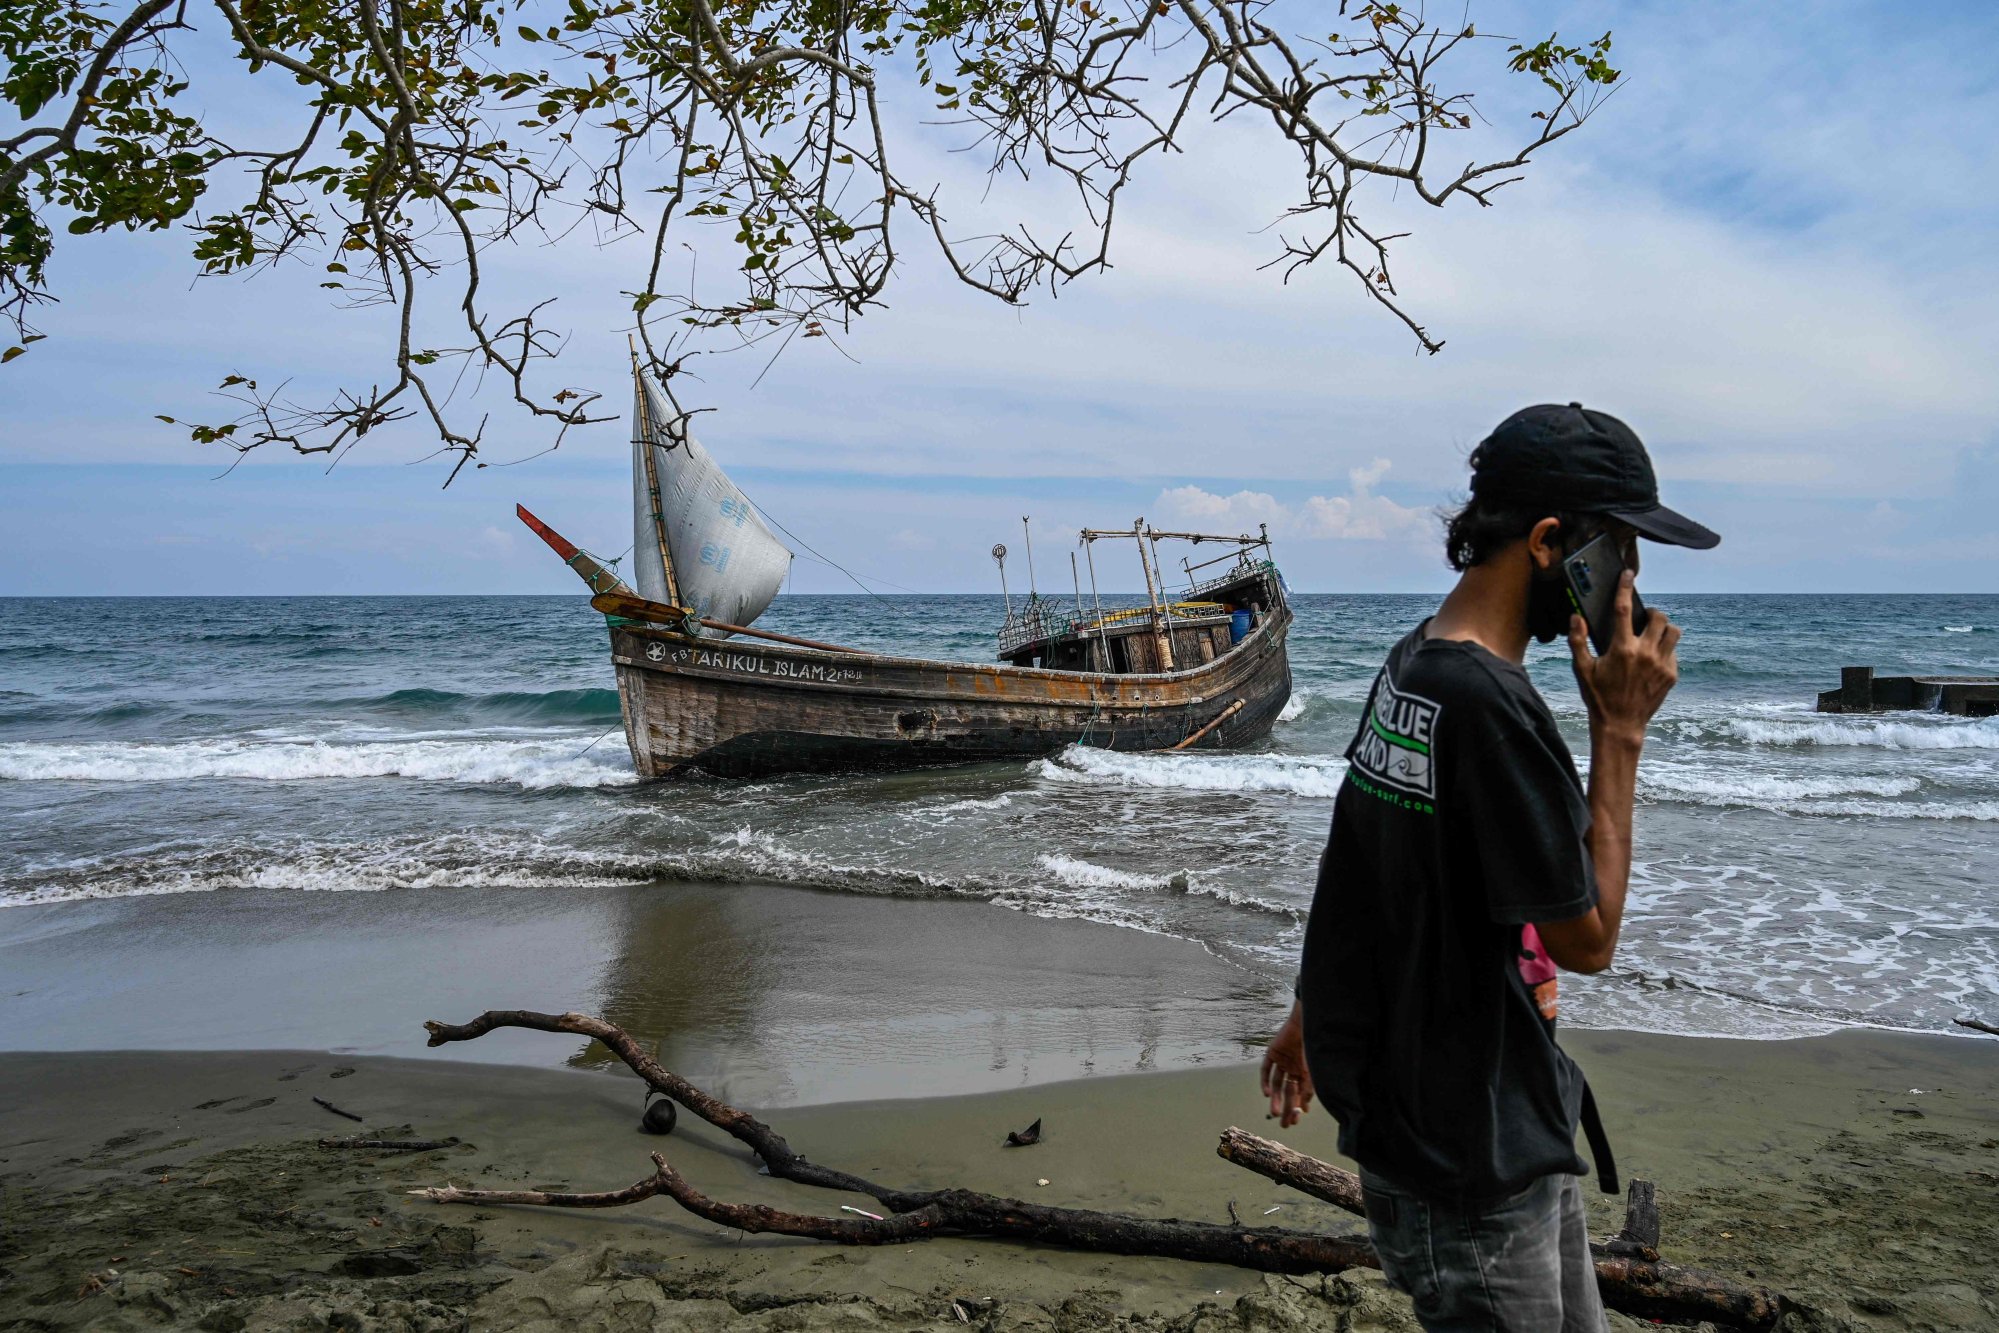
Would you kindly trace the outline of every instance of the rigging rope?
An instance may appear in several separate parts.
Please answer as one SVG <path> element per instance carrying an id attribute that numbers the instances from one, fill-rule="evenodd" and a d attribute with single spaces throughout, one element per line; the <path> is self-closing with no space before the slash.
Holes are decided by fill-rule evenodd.
<path id="1" fill-rule="evenodd" d="M 782 524 L 769 509 L 743 491 L 745 498 L 749 498 L 761 516 L 802 547 L 820 562 L 838 570 L 863 591 L 899 616 L 906 617 L 914 613 L 891 602 L 872 589 L 858 576 L 844 566 L 826 556 Z M 915 591 L 885 580 L 876 580 L 886 586 L 915 595 Z M 742 487 L 737 482 L 737 489 L 742 492 Z"/>

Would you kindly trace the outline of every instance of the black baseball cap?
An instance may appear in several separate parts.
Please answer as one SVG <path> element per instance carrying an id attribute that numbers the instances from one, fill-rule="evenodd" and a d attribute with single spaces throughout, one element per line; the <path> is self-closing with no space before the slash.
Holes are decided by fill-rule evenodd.
<path id="1" fill-rule="evenodd" d="M 1471 454 L 1471 491 L 1476 498 L 1547 506 L 1552 511 L 1609 515 L 1630 525 L 1642 536 L 1661 542 L 1701 550 L 1718 545 L 1719 534 L 1660 504 L 1654 468 L 1640 439 L 1626 424 L 1613 416 L 1572 403 L 1565 405 L 1543 404 L 1522 409 L 1505 419 Z"/>

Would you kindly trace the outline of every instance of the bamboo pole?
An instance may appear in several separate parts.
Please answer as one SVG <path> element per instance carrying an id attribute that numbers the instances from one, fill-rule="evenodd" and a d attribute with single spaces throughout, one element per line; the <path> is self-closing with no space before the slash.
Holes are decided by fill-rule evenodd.
<path id="1" fill-rule="evenodd" d="M 1245 707 L 1245 700 L 1238 698 L 1214 718 L 1191 735 L 1169 748 L 1169 751 L 1178 751 L 1190 748 L 1224 722 Z"/>

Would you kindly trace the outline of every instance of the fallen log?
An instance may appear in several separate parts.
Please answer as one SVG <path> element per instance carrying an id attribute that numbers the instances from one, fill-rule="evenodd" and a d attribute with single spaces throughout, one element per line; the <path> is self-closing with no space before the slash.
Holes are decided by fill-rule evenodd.
<path id="1" fill-rule="evenodd" d="M 623 1206 L 663 1195 L 702 1218 L 740 1230 L 794 1235 L 853 1245 L 902 1243 L 944 1235 L 1025 1239 L 1091 1251 L 1188 1259 L 1287 1274 L 1328 1273 L 1380 1264 L 1370 1244 L 1359 1238 L 1042 1206 L 968 1190 L 902 1190 L 811 1162 L 764 1122 L 719 1100 L 660 1065 L 628 1032 L 605 1020 L 577 1013 L 553 1015 L 528 1011 L 487 1011 L 464 1025 L 426 1022 L 430 1046 L 474 1039 L 498 1028 L 515 1027 L 589 1037 L 604 1044 L 653 1089 L 751 1148 L 772 1176 L 807 1185 L 868 1195 L 896 1216 L 829 1218 L 714 1200 L 694 1189 L 656 1153 L 654 1174 L 620 1190 L 592 1193 L 481 1190 L 441 1187 L 411 1192 L 440 1203 L 595 1208 Z M 1598 1258 L 1598 1277 L 1607 1305 L 1638 1317 L 1686 1322 L 1716 1321 L 1752 1330 L 1772 1329 L 1781 1310 L 1779 1298 L 1763 1289 L 1742 1287 L 1715 1276 L 1622 1253 Z M 1218 1150 L 1223 1157 L 1354 1213 L 1363 1213 L 1357 1176 L 1231 1127 Z M 1628 1215 L 1625 1233 L 1635 1240 L 1645 1235 L 1646 1219 Z"/>
<path id="2" fill-rule="evenodd" d="M 1687 1322 L 1717 1320 L 1751 1329 L 1772 1328 L 1781 1312 L 1781 1298 L 1766 1289 L 1739 1285 L 1718 1275 L 1662 1262 L 1658 1255 L 1659 1226 L 1655 1188 L 1650 1181 L 1633 1180 L 1628 1195 L 1624 1229 L 1608 1242 L 1591 1242 L 1600 1290 L 1608 1306 L 1639 1317 Z M 1354 1214 L 1365 1216 L 1361 1179 L 1355 1174 L 1233 1126 L 1222 1134 L 1216 1153 L 1224 1159 Z"/>

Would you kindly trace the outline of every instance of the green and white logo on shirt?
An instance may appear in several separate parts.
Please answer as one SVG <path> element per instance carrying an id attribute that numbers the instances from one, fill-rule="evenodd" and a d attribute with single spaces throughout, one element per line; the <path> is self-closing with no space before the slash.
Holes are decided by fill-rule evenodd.
<path id="1" fill-rule="evenodd" d="M 1424 698 L 1397 690 L 1385 669 L 1377 681 L 1373 704 L 1349 755 L 1352 766 L 1376 781 L 1430 800 L 1435 800 L 1435 776 L 1432 744 L 1441 705 Z"/>

